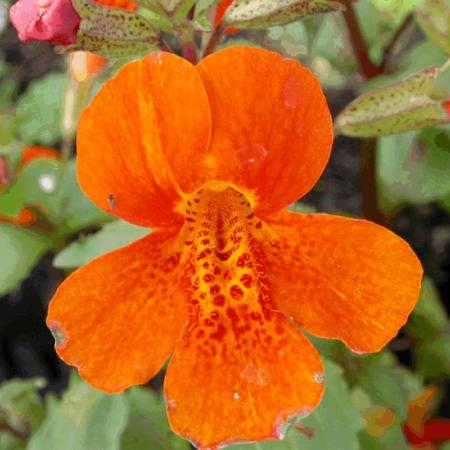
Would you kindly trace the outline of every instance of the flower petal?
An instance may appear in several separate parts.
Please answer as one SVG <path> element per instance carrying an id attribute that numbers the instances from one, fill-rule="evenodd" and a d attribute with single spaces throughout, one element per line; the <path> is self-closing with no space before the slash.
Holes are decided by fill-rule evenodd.
<path id="1" fill-rule="evenodd" d="M 319 402 L 323 391 L 323 367 L 319 356 L 308 340 L 279 313 L 273 313 L 270 322 L 264 321 L 260 324 L 242 316 L 238 319 L 240 327 L 249 327 L 250 333 L 239 335 L 233 327 L 230 318 L 219 321 L 213 329 L 198 324 L 191 328 L 175 351 L 165 377 L 165 391 L 169 420 L 173 430 L 193 442 L 200 448 L 206 449 L 242 441 L 256 441 L 282 438 L 283 424 L 291 417 L 297 415 L 308 415 Z"/>
<path id="2" fill-rule="evenodd" d="M 188 220 L 180 234 L 185 240 L 184 245 L 189 246 L 191 256 L 186 272 L 191 284 L 189 318 L 189 329 L 175 352 L 166 376 L 165 389 L 171 424 L 175 431 L 206 448 L 239 440 L 257 440 L 279 437 L 281 425 L 291 414 L 310 411 L 320 400 L 322 387 L 314 373 L 320 378 L 322 371 L 321 359 L 309 343 L 275 307 L 267 280 L 264 255 L 255 236 L 262 232 L 262 224 L 253 214 L 243 194 L 230 188 L 223 191 L 203 190 L 194 198 L 188 210 Z"/>
<path id="3" fill-rule="evenodd" d="M 107 82 L 82 115 L 78 129 L 78 175 L 81 186 L 87 195 L 100 207 L 134 223 L 145 226 L 162 226 L 182 220 L 174 210 L 175 204 L 181 193 L 194 191 L 204 180 L 204 161 L 210 139 L 211 123 L 208 100 L 201 80 L 193 65 L 185 60 L 172 54 L 160 52 L 129 64 L 122 68 L 116 77 Z"/>
<path id="4" fill-rule="evenodd" d="M 295 60 L 285 59 L 276 53 L 261 49 L 246 47 L 232 47 L 215 53 L 201 61 L 196 67 L 204 83 L 210 102 L 213 125 L 210 164 L 216 168 L 217 177 L 243 188 L 255 191 L 257 202 L 256 215 L 265 216 L 280 210 L 308 192 L 320 176 L 329 158 L 333 137 L 332 124 L 329 110 L 318 80 Z"/>
<path id="5" fill-rule="evenodd" d="M 167 233 L 156 232 L 117 251 L 106 254 L 73 273 L 60 286 L 50 304 L 46 323 L 55 335 L 57 352 L 64 361 L 77 367 L 81 375 L 94 386 L 107 392 L 118 392 L 131 385 L 144 383 L 158 372 L 180 337 L 187 319 L 186 302 L 183 296 L 184 288 L 181 273 L 182 268 L 178 261 L 180 256 L 172 247 L 172 237 Z"/>
<path id="6" fill-rule="evenodd" d="M 353 351 L 370 352 L 378 351 L 391 340 L 406 321 L 418 299 L 422 275 L 421 264 L 407 243 L 387 229 L 368 221 L 321 214 L 304 215 L 284 212 L 275 216 L 271 224 L 278 237 L 264 247 L 268 258 L 268 271 L 275 301 L 280 310 L 293 317 L 301 325 L 312 334 L 327 338 L 335 338 L 344 341 Z"/>

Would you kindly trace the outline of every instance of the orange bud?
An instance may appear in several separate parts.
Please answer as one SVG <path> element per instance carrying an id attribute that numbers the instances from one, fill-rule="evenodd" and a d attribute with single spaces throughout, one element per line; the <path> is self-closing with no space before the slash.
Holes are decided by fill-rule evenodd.
<path id="1" fill-rule="evenodd" d="M 70 54 L 69 60 L 69 64 L 70 70 L 73 76 L 78 83 L 83 82 L 93 77 L 101 72 L 104 68 L 106 64 L 106 59 L 103 57 L 87 51 L 77 51 Z"/>

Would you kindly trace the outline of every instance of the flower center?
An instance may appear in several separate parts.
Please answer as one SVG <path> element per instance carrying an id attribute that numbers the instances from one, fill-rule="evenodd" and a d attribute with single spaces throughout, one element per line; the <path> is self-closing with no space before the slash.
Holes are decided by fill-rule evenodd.
<path id="1" fill-rule="evenodd" d="M 219 191 L 205 188 L 199 191 L 187 201 L 185 213 L 186 220 L 183 231 L 184 244 L 188 249 L 189 259 L 187 272 L 192 288 L 190 307 L 191 324 L 196 323 L 198 338 L 205 337 L 206 342 L 213 340 L 222 341 L 228 333 L 233 333 L 233 340 L 240 340 L 250 333 L 254 336 L 255 330 L 262 329 L 259 338 L 263 338 L 264 330 L 263 323 L 271 321 L 273 308 L 264 267 L 264 254 L 260 243 L 268 229 L 252 212 L 250 204 L 244 195 L 229 187 Z"/>

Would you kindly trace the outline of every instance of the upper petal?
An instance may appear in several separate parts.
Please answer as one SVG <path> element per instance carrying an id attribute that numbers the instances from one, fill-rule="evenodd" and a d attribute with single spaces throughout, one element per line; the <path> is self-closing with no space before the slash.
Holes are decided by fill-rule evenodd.
<path id="1" fill-rule="evenodd" d="M 321 214 L 306 215 L 284 212 L 274 217 L 270 224 L 276 236 L 263 246 L 268 257 L 268 271 L 275 301 L 280 310 L 291 316 L 308 331 L 318 336 L 343 340 L 353 351 L 366 352 L 378 351 L 394 337 L 413 309 L 419 296 L 422 274 L 421 264 L 407 243 L 387 229 L 368 221 Z"/>
<path id="2" fill-rule="evenodd" d="M 302 67 L 296 60 L 282 58 L 279 54 L 266 50 L 247 47 L 232 47 L 210 55 L 196 66 L 203 80 L 210 102 L 213 125 L 211 147 L 210 165 L 215 168 L 218 178 L 255 192 L 257 202 L 256 213 L 261 216 L 266 216 L 281 209 L 305 194 L 312 188 L 321 174 L 329 158 L 333 138 L 332 123 L 327 103 L 318 81 L 307 68 Z"/>
<path id="3" fill-rule="evenodd" d="M 82 115 L 78 129 L 78 176 L 82 189 L 98 206 L 136 224 L 154 226 L 171 224 L 181 219 L 173 208 L 183 192 L 190 192 L 203 183 L 205 175 L 204 162 L 210 139 L 211 124 L 208 100 L 201 80 L 195 68 L 187 61 L 171 53 L 154 53 L 143 59 L 128 64 L 112 79 L 107 82 Z"/>
<path id="4" fill-rule="evenodd" d="M 184 279 L 181 274 L 183 269 L 179 263 L 180 255 L 172 245 L 172 235 L 156 232 L 123 248 L 100 257 L 75 272 L 62 283 L 50 303 L 47 324 L 56 336 L 56 349 L 60 357 L 69 364 L 77 367 L 82 377 L 99 389 L 109 392 L 118 392 L 129 386 L 146 382 L 158 372 L 182 334 L 187 318 Z"/>

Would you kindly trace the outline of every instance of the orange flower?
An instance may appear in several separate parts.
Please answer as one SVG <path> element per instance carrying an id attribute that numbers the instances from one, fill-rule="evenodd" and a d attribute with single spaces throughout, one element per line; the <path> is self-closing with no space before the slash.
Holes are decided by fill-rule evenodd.
<path id="1" fill-rule="evenodd" d="M 34 160 L 39 158 L 58 159 L 59 155 L 57 151 L 53 149 L 39 146 L 31 146 L 25 148 L 22 153 L 22 156 L 17 170 L 17 174 L 29 163 Z M 28 226 L 33 224 L 36 220 L 35 214 L 28 208 L 23 208 L 19 215 L 15 217 L 7 215 L 0 214 L 0 222 L 6 222 L 20 226 Z M 0 193 L 2 187 L 0 184 Z"/>
<path id="2" fill-rule="evenodd" d="M 47 323 L 57 337 L 57 353 L 95 387 L 113 393 L 153 378 L 173 351 L 165 380 L 165 393 L 171 427 L 204 450 L 233 442 L 280 438 L 283 423 L 293 415 L 311 412 L 321 399 L 323 388 L 323 369 L 319 355 L 294 323 L 317 335 L 340 339 L 357 352 L 378 351 L 399 331 L 417 301 L 422 271 L 419 262 L 407 243 L 389 231 L 368 221 L 318 214 L 289 213 L 284 208 L 311 190 L 326 165 L 332 144 L 332 124 L 326 101 L 317 79 L 297 62 L 263 49 L 236 47 L 216 52 L 195 66 L 172 54 L 158 52 L 124 67 L 100 92 L 81 116 L 78 138 L 78 177 L 83 190 L 97 205 L 132 223 L 156 228 L 152 234 L 121 249 L 104 255 L 74 273 L 60 286 L 50 304 Z"/>

